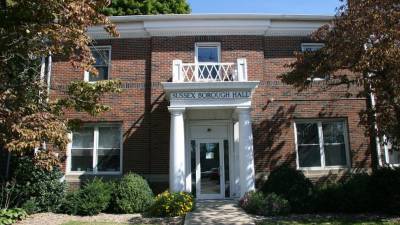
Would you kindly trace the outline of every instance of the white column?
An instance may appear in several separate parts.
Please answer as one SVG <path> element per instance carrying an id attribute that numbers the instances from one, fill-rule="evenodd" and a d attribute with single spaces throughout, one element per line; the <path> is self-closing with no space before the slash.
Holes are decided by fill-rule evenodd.
<path id="1" fill-rule="evenodd" d="M 246 81 L 248 80 L 247 73 L 247 63 L 246 58 L 241 58 L 237 59 L 237 74 L 238 76 L 237 81 Z"/>
<path id="2" fill-rule="evenodd" d="M 253 140 L 251 120 L 251 109 L 247 107 L 243 108 L 238 107 L 237 111 L 239 119 L 239 164 L 240 192 L 240 196 L 242 196 L 247 192 L 255 189 L 255 174 L 254 163 L 253 144 Z"/>
<path id="3" fill-rule="evenodd" d="M 171 115 L 170 138 L 170 167 L 169 173 L 170 191 L 173 192 L 185 191 L 185 146 L 184 123 L 184 118 L 183 114 L 186 108 L 169 108 Z"/>

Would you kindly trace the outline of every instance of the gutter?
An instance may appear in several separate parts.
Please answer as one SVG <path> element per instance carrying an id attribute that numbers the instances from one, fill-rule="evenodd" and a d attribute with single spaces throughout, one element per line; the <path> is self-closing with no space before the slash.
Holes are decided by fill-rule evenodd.
<path id="1" fill-rule="evenodd" d="M 275 20 L 314 21 L 331 21 L 335 17 L 330 15 L 322 15 L 300 14 L 258 14 L 236 13 L 233 14 L 229 13 L 226 14 L 222 13 L 216 14 L 173 14 L 151 15 L 140 15 L 118 16 L 111 16 L 110 19 L 112 22 L 119 23 L 131 22 L 152 21 L 181 20 L 232 20 L 236 19 L 245 20 L 264 19 L 269 20 Z"/>

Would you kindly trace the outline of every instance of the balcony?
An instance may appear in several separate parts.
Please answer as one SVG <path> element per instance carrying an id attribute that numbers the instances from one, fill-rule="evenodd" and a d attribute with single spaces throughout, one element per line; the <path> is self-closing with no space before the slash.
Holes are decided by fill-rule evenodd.
<path id="1" fill-rule="evenodd" d="M 247 64 L 246 59 L 240 58 L 235 61 L 237 62 L 217 63 L 208 62 L 204 63 L 184 63 L 180 60 L 173 60 L 173 82 L 183 82 L 187 83 L 192 82 L 223 82 L 244 81 L 248 81 L 247 74 Z"/>
<path id="2" fill-rule="evenodd" d="M 240 58 L 233 62 L 218 62 L 184 63 L 180 60 L 173 60 L 172 67 L 172 81 L 161 83 L 164 89 L 167 98 L 170 102 L 170 108 L 224 108 L 251 107 L 251 100 L 253 92 L 257 88 L 259 81 L 248 81 L 247 64 L 246 59 Z"/>

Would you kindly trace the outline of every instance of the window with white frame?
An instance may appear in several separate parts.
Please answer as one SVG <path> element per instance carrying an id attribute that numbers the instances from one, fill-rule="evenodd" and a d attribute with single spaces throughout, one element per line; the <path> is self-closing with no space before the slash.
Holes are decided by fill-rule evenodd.
<path id="1" fill-rule="evenodd" d="M 110 124 L 100 124 L 98 125 L 91 125 L 85 126 L 72 133 L 72 140 L 69 157 L 70 164 L 69 168 L 70 172 L 87 173 L 91 173 L 95 174 L 100 173 L 120 173 L 121 169 L 121 151 L 122 147 L 121 136 L 121 129 L 120 125 Z"/>
<path id="2" fill-rule="evenodd" d="M 195 44 L 195 62 L 199 64 L 200 64 L 198 68 L 198 79 L 209 79 L 216 78 L 217 74 L 220 69 L 219 65 L 216 64 L 219 63 L 221 59 L 221 52 L 220 43 L 216 42 L 200 42 Z"/>
<path id="3" fill-rule="evenodd" d="M 393 165 L 400 165 L 400 151 L 396 151 L 392 149 L 392 147 L 391 143 L 386 143 L 388 144 L 384 144 L 384 146 L 386 161 L 387 163 Z"/>
<path id="4" fill-rule="evenodd" d="M 93 74 L 87 71 L 85 71 L 84 80 L 89 82 L 93 82 L 103 80 L 107 80 L 109 79 L 111 56 L 111 46 L 95 46 L 90 48 L 93 56 L 95 60 L 94 67 L 98 72 L 98 75 Z"/>
<path id="5" fill-rule="evenodd" d="M 308 121 L 296 121 L 295 125 L 296 135 L 297 160 L 298 168 L 323 168 L 345 167 L 349 166 L 349 153 L 347 137 L 347 129 L 345 121 L 341 120 L 312 120 Z"/>
<path id="6" fill-rule="evenodd" d="M 317 51 L 325 46 L 324 45 L 323 43 L 303 43 L 302 42 L 301 47 L 302 52 L 312 52 Z M 327 80 L 329 79 L 329 75 L 318 75 L 320 76 L 310 77 L 309 80 L 316 81 L 320 81 Z"/>

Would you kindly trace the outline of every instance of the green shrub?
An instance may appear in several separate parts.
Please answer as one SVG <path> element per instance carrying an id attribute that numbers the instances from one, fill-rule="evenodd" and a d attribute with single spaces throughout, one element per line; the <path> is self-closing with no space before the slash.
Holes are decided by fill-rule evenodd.
<path id="1" fill-rule="evenodd" d="M 51 171 L 48 171 L 33 164 L 32 160 L 28 157 L 20 157 L 13 159 L 12 177 L 16 182 L 15 188 L 16 200 L 14 203 L 13 207 L 20 207 L 27 204 L 32 206 L 34 200 L 35 208 L 35 212 L 46 211 L 56 211 L 61 204 L 62 200 L 65 196 L 66 190 L 66 183 L 62 181 L 63 174 L 59 168 L 55 168 Z"/>
<path id="2" fill-rule="evenodd" d="M 252 214 L 261 215 L 261 209 L 264 205 L 265 201 L 265 197 L 263 193 L 261 192 L 250 191 L 250 192 L 245 193 L 245 194 L 239 201 L 239 206 L 245 210 L 247 212 Z"/>
<path id="3" fill-rule="evenodd" d="M 313 186 L 310 180 L 306 178 L 302 172 L 292 168 L 285 166 L 281 166 L 276 169 L 272 171 L 267 180 L 261 189 L 264 194 L 275 193 L 279 195 L 288 200 L 293 211 L 298 213 L 307 212 L 311 208 L 310 202 L 312 194 Z"/>
<path id="4" fill-rule="evenodd" d="M 343 189 L 341 184 L 334 183 L 332 184 L 327 184 L 316 187 L 314 189 L 312 200 L 312 211 L 315 212 L 320 213 L 324 213 L 341 212 L 340 207 L 338 207 L 342 204 L 341 202 L 343 199 L 344 195 L 342 191 Z"/>
<path id="5" fill-rule="evenodd" d="M 375 211 L 378 211 L 386 213 L 395 214 L 400 214 L 400 168 L 393 169 L 389 168 L 383 168 L 373 172 L 370 179 L 371 196 L 374 202 L 374 206 Z"/>
<path id="6" fill-rule="evenodd" d="M 265 198 L 265 203 L 264 210 L 262 215 L 267 216 L 285 215 L 289 213 L 290 211 L 290 206 L 289 201 L 278 195 L 274 193 L 270 193 L 272 194 L 268 194 Z"/>
<path id="7" fill-rule="evenodd" d="M 342 190 L 340 191 L 341 195 L 340 203 L 340 208 L 341 212 L 350 213 L 361 213 L 371 211 L 373 208 L 373 204 L 370 193 L 371 177 L 367 174 L 361 173 L 363 174 L 354 174 L 341 185 Z"/>
<path id="8" fill-rule="evenodd" d="M 36 202 L 35 198 L 32 198 L 28 200 L 21 205 L 21 208 L 25 210 L 28 215 L 33 214 L 41 211 L 40 207 L 39 207 L 37 202 Z"/>
<path id="9" fill-rule="evenodd" d="M 275 193 L 271 193 L 266 196 L 261 192 L 257 192 L 251 191 L 253 192 L 247 192 L 239 201 L 239 206 L 243 208 L 247 212 L 253 214 L 265 216 L 269 216 L 284 215 L 290 213 L 290 206 L 288 201 Z"/>
<path id="10" fill-rule="evenodd" d="M 78 215 L 95 215 L 107 209 L 109 205 L 111 200 L 112 186 L 110 183 L 104 182 L 100 178 L 95 178 L 88 182 L 80 189 L 76 191 L 67 194 L 62 207 L 62 211 L 69 214 Z"/>
<path id="11" fill-rule="evenodd" d="M 153 193 L 146 180 L 140 176 L 136 174 L 131 173 L 126 175 L 116 184 L 113 195 L 113 203 L 115 211 L 122 213 L 132 213 L 143 212 L 147 210 L 151 205 L 153 203 L 154 197 Z"/>
<path id="12" fill-rule="evenodd" d="M 76 191 L 68 192 L 66 195 L 65 199 L 64 199 L 60 208 L 59 213 L 64 213 L 72 215 L 76 215 L 80 214 L 78 213 L 80 208 L 79 207 L 80 200 L 79 196 L 80 192 L 79 190 Z"/>
<path id="13" fill-rule="evenodd" d="M 192 195 L 188 193 L 184 192 L 170 193 L 169 191 L 165 191 L 155 197 L 155 200 L 152 206 L 150 207 L 149 214 L 153 216 L 162 217 L 167 217 L 182 216 L 189 212 L 193 210 L 194 206 L 194 199 Z"/>
<path id="14" fill-rule="evenodd" d="M 18 221 L 24 219 L 27 215 L 27 213 L 22 209 L 18 208 L 15 208 L 11 209 L 0 209 L 0 224 L 3 225 L 8 225 L 13 224 Z"/>

